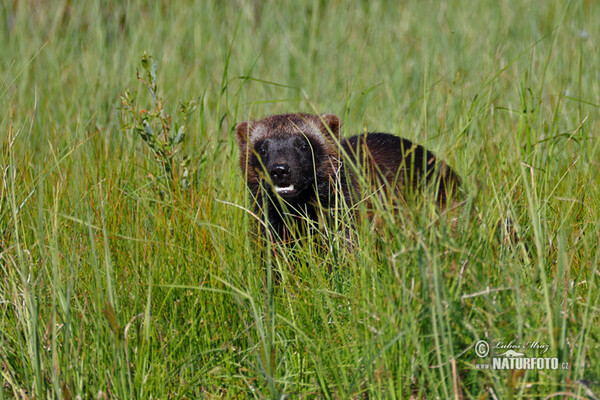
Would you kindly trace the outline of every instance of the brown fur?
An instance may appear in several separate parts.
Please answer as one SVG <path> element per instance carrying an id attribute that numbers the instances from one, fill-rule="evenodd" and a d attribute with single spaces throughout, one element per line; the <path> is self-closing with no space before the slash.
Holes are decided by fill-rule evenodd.
<path id="1" fill-rule="evenodd" d="M 438 204 L 443 209 L 449 200 L 454 198 L 460 179 L 445 162 L 439 162 L 433 154 L 422 147 L 407 140 L 389 134 L 371 133 L 340 139 L 341 120 L 333 114 L 315 115 L 296 113 L 270 116 L 257 121 L 240 122 L 236 128 L 236 137 L 241 151 L 240 166 L 245 175 L 248 187 L 253 197 L 256 211 L 265 211 L 269 225 L 280 238 L 285 240 L 294 217 L 306 217 L 316 221 L 322 210 L 337 206 L 337 200 L 343 199 L 346 205 L 355 205 L 365 194 L 365 187 L 361 182 L 367 183 L 367 192 L 379 191 L 385 195 L 402 198 L 409 192 L 418 193 L 425 185 L 434 187 Z"/>

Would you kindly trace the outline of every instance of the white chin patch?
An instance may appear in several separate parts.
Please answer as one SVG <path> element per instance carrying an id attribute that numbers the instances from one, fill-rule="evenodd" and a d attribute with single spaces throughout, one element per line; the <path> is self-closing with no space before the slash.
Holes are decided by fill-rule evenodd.
<path id="1" fill-rule="evenodd" d="M 291 193 L 294 191 L 294 185 L 290 185 L 285 187 L 278 186 L 274 186 L 276 193 L 283 195 Z"/>

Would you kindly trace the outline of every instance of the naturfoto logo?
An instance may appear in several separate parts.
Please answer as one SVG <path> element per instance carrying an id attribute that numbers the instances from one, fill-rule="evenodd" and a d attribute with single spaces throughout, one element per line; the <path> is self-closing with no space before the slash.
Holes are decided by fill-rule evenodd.
<path id="1" fill-rule="evenodd" d="M 531 370 L 538 369 L 568 369 L 568 363 L 563 363 L 559 365 L 559 360 L 555 357 L 539 357 L 548 352 L 550 345 L 535 341 L 523 343 L 513 340 L 509 342 L 499 341 L 490 343 L 484 340 L 479 340 L 474 347 L 476 354 L 479 358 L 487 358 L 493 348 L 495 350 L 492 355 L 490 362 L 492 363 L 484 364 L 475 363 L 477 369 L 485 369 L 509 370 L 518 369 Z M 533 351 L 537 351 L 538 357 L 526 357 L 526 350 Z"/>

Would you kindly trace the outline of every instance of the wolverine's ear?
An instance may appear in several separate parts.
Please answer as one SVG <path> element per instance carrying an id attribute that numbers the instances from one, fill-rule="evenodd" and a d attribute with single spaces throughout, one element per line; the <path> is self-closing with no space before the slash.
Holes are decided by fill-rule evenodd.
<path id="1" fill-rule="evenodd" d="M 237 142 L 240 148 L 244 148 L 247 144 L 249 135 L 249 130 L 250 126 L 248 122 L 249 121 L 245 121 L 237 124 L 236 129 L 236 136 Z"/>
<path id="2" fill-rule="evenodd" d="M 321 115 L 321 119 L 323 122 L 329 129 L 334 136 L 339 138 L 340 133 L 341 121 L 336 115 L 328 113 L 329 114 L 325 114 Z"/>

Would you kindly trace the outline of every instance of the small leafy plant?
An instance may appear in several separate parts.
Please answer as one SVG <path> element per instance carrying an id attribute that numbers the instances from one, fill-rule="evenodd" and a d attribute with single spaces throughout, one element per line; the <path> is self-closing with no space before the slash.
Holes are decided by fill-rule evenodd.
<path id="1" fill-rule="evenodd" d="M 194 101 L 180 102 L 175 121 L 164 109 L 163 99 L 158 94 L 158 90 L 156 78 L 157 64 L 150 55 L 143 51 L 141 58 L 142 73 L 138 70 L 136 74 L 139 81 L 147 88 L 151 95 L 154 102 L 152 109 L 137 109 L 136 104 L 137 91 L 126 90 L 121 98 L 125 121 L 122 129 L 130 130 L 141 138 L 153 154 L 155 162 L 159 167 L 159 172 L 156 176 L 149 175 L 162 199 L 177 188 L 188 189 L 190 184 L 189 158 L 182 155 L 181 147 L 185 139 L 189 116 L 196 110 L 198 104 Z"/>

